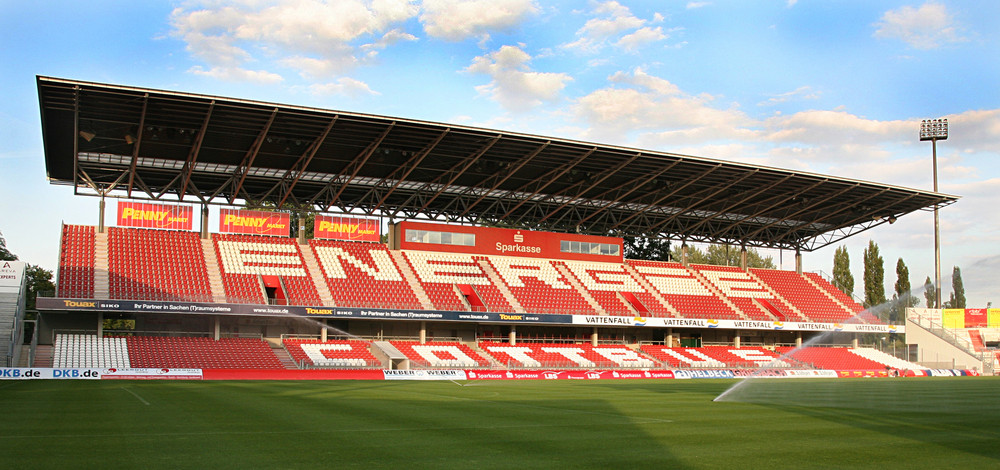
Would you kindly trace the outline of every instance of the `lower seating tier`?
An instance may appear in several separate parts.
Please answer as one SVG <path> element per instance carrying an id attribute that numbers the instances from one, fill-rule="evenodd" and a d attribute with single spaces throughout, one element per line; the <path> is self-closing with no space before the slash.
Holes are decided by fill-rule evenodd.
<path id="1" fill-rule="evenodd" d="M 370 352 L 371 344 L 365 341 L 353 340 L 330 340 L 286 338 L 282 342 L 293 359 L 300 367 L 362 368 L 382 367 L 385 365 Z"/>

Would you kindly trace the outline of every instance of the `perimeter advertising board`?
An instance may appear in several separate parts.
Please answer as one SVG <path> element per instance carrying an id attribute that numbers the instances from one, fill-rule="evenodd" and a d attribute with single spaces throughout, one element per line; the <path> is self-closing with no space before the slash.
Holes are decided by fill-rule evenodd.
<path id="1" fill-rule="evenodd" d="M 290 218 L 288 213 L 229 209 L 220 209 L 219 232 L 226 233 L 277 236 L 289 237 L 290 232 Z"/>
<path id="2" fill-rule="evenodd" d="M 0 261 L 0 292 L 15 293 L 19 293 L 25 281 L 24 272 L 25 274 L 25 263 L 20 261 Z"/>
<path id="3" fill-rule="evenodd" d="M 378 220 L 336 216 L 316 215 L 314 225 L 314 238 L 370 242 L 379 242 L 381 237 L 380 224 Z"/>
<path id="4" fill-rule="evenodd" d="M 986 327 L 988 323 L 988 318 L 987 309 L 983 308 L 971 308 L 965 309 L 964 324 L 965 322 L 964 328 L 977 328 Z"/>
<path id="5" fill-rule="evenodd" d="M 597 327 L 629 327 L 755 330 L 876 333 L 901 334 L 906 332 L 903 325 L 822 323 L 701 319 L 625 316 L 515 313 L 361 308 L 355 307 L 291 306 L 155 301 L 113 300 L 86 300 L 39 297 L 36 306 L 40 310 L 122 312 L 269 316 L 385 320 L 503 323 L 511 324 L 586 325 Z"/>
<path id="6" fill-rule="evenodd" d="M 119 201 L 117 211 L 117 226 L 180 230 L 192 230 L 193 211 L 191 206 L 170 205 L 125 201 Z"/>
<path id="7" fill-rule="evenodd" d="M 502 256 L 525 257 L 619 263 L 623 261 L 623 243 L 621 238 L 488 227 L 465 226 L 403 221 L 392 227 L 393 243 L 396 249 L 453 252 Z"/>

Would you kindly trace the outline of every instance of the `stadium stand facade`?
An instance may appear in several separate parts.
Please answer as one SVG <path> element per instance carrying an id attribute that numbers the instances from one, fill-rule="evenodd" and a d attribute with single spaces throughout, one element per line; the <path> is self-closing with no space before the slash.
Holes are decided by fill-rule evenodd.
<path id="1" fill-rule="evenodd" d="M 903 325 L 884 325 L 820 276 L 801 272 L 801 251 L 811 251 L 917 210 L 951 204 L 957 197 L 881 184 L 641 150 L 460 126 L 38 76 L 47 175 L 53 183 L 74 185 L 77 193 L 101 196 L 102 215 L 96 226 L 63 226 L 56 297 L 39 299 L 39 338 L 53 343 L 63 336 L 72 353 L 56 349 L 58 361 L 124 361 L 132 367 L 384 367 L 522 368 L 528 366 L 629 368 L 758 365 L 780 349 L 822 334 L 857 348 L 860 337 L 901 332 Z M 784 249 L 796 252 L 797 271 L 775 271 L 625 259 L 622 240 L 609 233 L 669 237 L 687 242 Z M 290 202 L 318 213 L 314 236 L 291 238 L 289 213 L 230 209 L 250 199 L 282 206 Z M 104 197 L 120 195 L 151 202 L 119 202 L 118 227 L 104 227 Z M 209 233 L 209 208 L 221 204 L 219 233 Z M 201 233 L 193 231 L 194 209 L 187 203 L 201 204 Z M 378 239 L 384 219 L 389 219 L 388 243 Z M 550 227 L 560 233 L 531 231 L 525 227 Z M 122 126 L 148 131 L 124 136 Z M 106 331 L 120 319 L 133 325 Z M 371 216 L 360 225 L 349 214 Z M 806 363 L 785 358 L 792 368 Z"/>

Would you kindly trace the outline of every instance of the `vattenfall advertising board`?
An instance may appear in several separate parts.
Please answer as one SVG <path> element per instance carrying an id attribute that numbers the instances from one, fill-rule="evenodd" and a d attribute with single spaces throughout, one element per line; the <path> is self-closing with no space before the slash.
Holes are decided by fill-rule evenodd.
<path id="1" fill-rule="evenodd" d="M 394 225 L 394 233 L 396 248 L 407 250 L 436 251 L 506 256 L 621 263 L 623 259 L 622 238 L 612 237 L 559 233 L 513 229 L 428 223 L 411 221 L 404 221 Z M 427 238 L 419 236 L 420 232 L 438 232 L 452 234 L 474 234 L 474 244 L 468 245 L 449 243 L 427 243 Z M 614 254 L 584 253 L 562 250 L 563 241 L 571 243 L 576 242 L 591 244 L 598 252 L 597 245 L 613 245 L 617 247 Z"/>

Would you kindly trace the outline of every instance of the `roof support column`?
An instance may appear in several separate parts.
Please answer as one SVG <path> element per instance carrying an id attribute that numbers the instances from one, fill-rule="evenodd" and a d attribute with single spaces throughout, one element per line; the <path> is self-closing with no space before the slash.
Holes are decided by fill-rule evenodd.
<path id="1" fill-rule="evenodd" d="M 598 346 L 598 341 L 599 337 L 598 332 L 598 328 L 595 326 L 592 331 L 591 336 L 591 345 L 595 347 Z"/>
<path id="2" fill-rule="evenodd" d="M 688 246 L 685 240 L 683 243 L 682 241 L 681 252 L 681 264 L 685 266 L 689 265 L 688 264 Z"/>
<path id="3" fill-rule="evenodd" d="M 746 270 L 747 270 L 748 266 L 748 255 L 747 251 L 746 246 L 742 246 L 741 248 L 740 259 L 740 263 L 741 269 Z"/>
<path id="4" fill-rule="evenodd" d="M 511 324 L 510 327 L 509 338 L 509 342 L 511 346 L 515 346 L 517 341 L 516 336 L 517 338 L 516 329 L 516 324 Z"/>
<path id="5" fill-rule="evenodd" d="M 102 191 L 99 203 L 98 226 L 98 233 L 105 233 L 105 211 L 106 203 L 104 194 Z"/>
<path id="6" fill-rule="evenodd" d="M 796 274 L 802 275 L 803 271 L 802 264 L 802 255 L 800 249 L 796 248 L 795 259 Z"/>
<path id="7" fill-rule="evenodd" d="M 202 204 L 201 211 L 201 230 L 200 237 L 203 239 L 209 239 L 209 232 L 208 228 L 209 220 L 209 209 L 207 204 Z"/>

